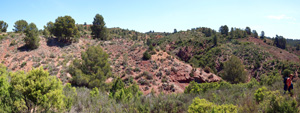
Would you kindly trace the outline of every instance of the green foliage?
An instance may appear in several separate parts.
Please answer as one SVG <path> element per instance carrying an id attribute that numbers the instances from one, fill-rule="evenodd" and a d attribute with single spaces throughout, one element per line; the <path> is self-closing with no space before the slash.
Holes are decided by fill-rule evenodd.
<path id="1" fill-rule="evenodd" d="M 189 60 L 190 63 L 194 65 L 192 66 L 199 67 L 203 67 L 203 68 L 207 66 L 208 67 L 212 70 L 210 72 L 216 73 L 217 72 L 216 67 L 215 59 L 221 55 L 222 53 L 221 49 L 218 47 L 214 47 L 216 48 L 213 48 L 209 50 L 204 54 L 196 55 Z"/>
<path id="2" fill-rule="evenodd" d="M 148 53 L 148 51 L 145 51 L 143 54 L 143 60 L 150 60 L 151 58 L 151 54 Z"/>
<path id="3" fill-rule="evenodd" d="M 219 32 L 223 35 L 228 36 L 228 33 L 229 29 L 227 25 L 222 26 L 220 27 Z"/>
<path id="4" fill-rule="evenodd" d="M 27 29 L 28 23 L 24 20 L 18 20 L 17 22 L 16 20 L 13 31 L 17 32 L 18 33 L 23 32 Z"/>
<path id="5" fill-rule="evenodd" d="M 95 97 L 99 96 L 99 91 L 97 87 L 96 87 L 91 90 L 93 91 L 90 91 L 90 95 L 93 97 Z"/>
<path id="6" fill-rule="evenodd" d="M 229 34 L 230 38 L 229 36 L 230 39 L 241 38 L 245 38 L 247 35 L 246 31 L 243 30 L 239 28 L 231 28 L 231 30 Z"/>
<path id="7" fill-rule="evenodd" d="M 261 32 L 260 38 L 263 39 L 265 38 L 265 33 L 266 32 L 262 31 Z"/>
<path id="8" fill-rule="evenodd" d="M 191 113 L 206 113 L 210 112 L 215 113 L 215 112 L 220 113 L 218 112 L 223 113 L 237 113 L 237 106 L 231 104 L 227 105 L 228 104 L 221 105 L 217 105 L 204 99 L 201 99 L 197 97 L 193 100 L 193 102 L 189 107 L 188 112 Z"/>
<path id="9" fill-rule="evenodd" d="M 1 20 L 0 23 L 0 34 L 2 32 L 6 32 L 7 30 L 8 24 L 5 22 Z"/>
<path id="10" fill-rule="evenodd" d="M 24 62 L 21 64 L 21 68 L 25 66 L 25 65 L 28 63 Z"/>
<path id="11" fill-rule="evenodd" d="M 224 68 L 224 75 L 222 77 L 223 79 L 228 81 L 232 83 L 242 83 L 246 82 L 247 78 L 247 72 L 245 70 L 244 66 L 239 58 L 235 56 L 231 56 L 231 57 L 226 63 L 225 61 Z"/>
<path id="12" fill-rule="evenodd" d="M 50 22 L 47 23 L 45 27 L 44 25 L 44 32 L 48 32 L 46 33 L 50 32 L 49 33 L 48 37 L 49 36 L 54 34 L 54 29 L 55 31 L 54 27 L 54 23 L 50 21 Z M 46 36 L 45 33 L 44 35 Z"/>
<path id="13" fill-rule="evenodd" d="M 48 29 L 44 29 L 43 32 L 43 34 L 46 38 L 50 37 L 50 33 Z"/>
<path id="14" fill-rule="evenodd" d="M 268 91 L 265 87 L 258 89 L 255 94 L 255 98 L 259 100 L 260 104 L 259 104 L 261 108 L 262 109 L 267 113 L 297 113 L 299 112 L 298 103 L 295 99 L 289 97 L 281 96 L 278 90 L 274 91 Z"/>
<path id="15" fill-rule="evenodd" d="M 209 73 L 211 72 L 211 69 L 207 66 L 205 66 L 204 71 L 204 72 Z"/>
<path id="16" fill-rule="evenodd" d="M 276 95 L 272 94 L 271 93 L 271 98 L 268 106 L 266 110 L 267 113 L 275 113 L 273 112 L 280 113 L 299 113 L 298 104 L 296 100 L 294 99 L 290 100 L 292 99 L 286 99 L 281 96 Z"/>
<path id="17" fill-rule="evenodd" d="M 142 93 L 139 89 L 139 87 L 135 82 L 131 85 L 129 87 L 125 87 L 125 85 L 121 78 L 117 78 L 114 82 L 112 88 L 111 88 L 109 96 L 112 98 L 116 99 L 116 101 L 121 102 L 127 102 L 132 99 L 138 99 L 142 94 Z"/>
<path id="18" fill-rule="evenodd" d="M 75 100 L 75 96 L 76 98 L 77 96 L 76 88 L 71 86 L 71 85 L 72 84 L 68 83 L 64 86 L 63 90 L 63 94 L 64 94 L 66 98 L 64 98 L 65 105 L 66 107 L 66 111 L 70 111 L 71 107 L 72 107 Z"/>
<path id="19" fill-rule="evenodd" d="M 27 27 L 25 33 L 26 33 L 26 37 L 24 38 L 25 44 L 25 45 L 31 49 L 35 49 L 39 47 L 40 44 L 39 43 L 40 39 L 38 35 L 38 30 L 35 24 L 34 23 L 30 23 Z"/>
<path id="20" fill-rule="evenodd" d="M 300 44 L 297 44 L 296 49 L 297 50 L 299 51 L 300 49 Z"/>
<path id="21" fill-rule="evenodd" d="M 12 102 L 13 104 L 12 96 L 14 95 L 11 95 L 11 86 L 8 81 L 7 77 L 8 73 L 7 72 L 7 68 L 2 64 L 0 64 L 0 112 L 12 112 Z"/>
<path id="22" fill-rule="evenodd" d="M 281 77 L 279 74 L 273 75 L 269 75 L 267 76 L 266 74 L 262 74 L 260 77 L 260 84 L 263 85 L 267 85 L 271 86 L 272 85 L 276 82 L 281 81 L 282 78 Z"/>
<path id="23" fill-rule="evenodd" d="M 16 40 L 14 39 L 13 39 L 10 44 L 9 46 L 13 46 L 17 44 Z"/>
<path id="24" fill-rule="evenodd" d="M 212 90 L 217 89 L 224 88 L 228 87 L 227 88 L 231 87 L 231 84 L 227 82 L 223 82 L 223 81 L 219 83 L 218 82 L 208 83 L 200 83 L 200 84 L 194 81 L 192 81 L 185 89 L 184 93 L 188 93 L 186 94 L 192 93 L 196 93 L 194 94 L 200 93 L 204 93 L 208 91 L 208 90 Z"/>
<path id="25" fill-rule="evenodd" d="M 258 102 L 258 103 L 262 101 L 263 101 L 264 97 L 266 94 L 267 88 L 263 86 L 263 87 L 260 88 L 256 90 L 256 92 L 254 94 L 256 102 Z"/>
<path id="26" fill-rule="evenodd" d="M 104 18 L 101 16 L 103 15 L 97 14 L 96 15 L 94 18 L 93 25 L 91 26 L 93 38 L 103 40 L 109 40 L 109 38 L 107 34 L 107 29 L 105 25 Z"/>
<path id="27" fill-rule="evenodd" d="M 258 34 L 256 30 L 254 30 L 253 29 L 252 34 L 254 38 L 258 38 Z"/>
<path id="28" fill-rule="evenodd" d="M 284 49 L 286 48 L 286 39 L 282 36 L 275 35 L 277 36 L 274 38 L 274 45 L 279 48 Z"/>
<path id="29" fill-rule="evenodd" d="M 117 78 L 114 82 L 111 89 L 110 88 L 110 93 L 111 91 L 112 95 L 114 95 L 114 93 L 121 89 L 125 87 L 125 85 L 122 80 L 121 78 Z"/>
<path id="30" fill-rule="evenodd" d="M 58 17 L 55 21 L 53 30 L 54 34 L 54 36 L 55 36 L 60 40 L 58 41 L 67 42 L 72 42 L 77 41 L 79 37 L 79 33 L 77 27 L 75 25 L 75 20 L 70 16 L 66 16 L 62 17 Z M 51 29 L 51 25 L 50 24 L 49 29 Z"/>
<path id="31" fill-rule="evenodd" d="M 249 35 L 251 35 L 251 31 L 250 27 L 247 26 L 245 29 L 246 33 Z"/>
<path id="32" fill-rule="evenodd" d="M 215 36 L 214 34 L 213 39 L 214 46 L 217 46 L 218 44 L 218 39 L 216 35 Z"/>
<path id="33" fill-rule="evenodd" d="M 105 85 L 104 80 L 105 82 L 106 78 L 112 76 L 112 74 L 109 62 L 108 61 L 108 54 L 99 46 L 90 46 L 86 51 L 81 53 L 81 56 L 82 60 L 76 59 L 73 62 L 71 66 L 70 64 L 69 71 L 72 76 L 72 81 L 70 82 L 74 85 L 81 86 L 85 86 L 89 88 L 92 88 L 97 87 L 101 89 L 105 89 Z"/>
<path id="34" fill-rule="evenodd" d="M 176 30 L 175 28 L 173 33 L 177 33 L 177 28 Z"/>
<path id="35" fill-rule="evenodd" d="M 30 112 L 32 109 L 40 112 L 44 112 L 54 110 L 54 109 L 59 111 L 63 109 L 64 107 L 64 100 L 65 96 L 63 94 L 63 87 L 61 82 L 54 76 L 49 76 L 48 72 L 43 70 L 42 66 L 41 68 L 31 70 L 28 74 L 20 73 L 15 73 L 11 75 L 11 84 L 13 88 L 17 93 L 16 95 L 20 98 L 19 102 L 23 102 L 25 103 L 27 112 Z M 25 110 L 24 107 L 23 110 Z"/>
<path id="36" fill-rule="evenodd" d="M 290 74 L 292 74 L 292 71 L 288 69 L 285 69 L 282 73 L 283 77 L 289 77 Z"/>

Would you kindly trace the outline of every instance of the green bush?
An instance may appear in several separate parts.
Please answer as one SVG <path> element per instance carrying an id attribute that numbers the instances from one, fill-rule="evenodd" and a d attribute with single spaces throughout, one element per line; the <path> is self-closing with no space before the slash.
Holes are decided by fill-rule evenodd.
<path id="1" fill-rule="evenodd" d="M 21 68 L 22 68 L 28 63 L 24 62 L 21 64 Z"/>
<path id="2" fill-rule="evenodd" d="M 208 91 L 209 90 L 213 90 L 223 88 L 227 88 L 231 87 L 231 84 L 227 82 L 222 81 L 220 82 L 204 83 L 198 83 L 194 81 L 193 81 L 191 82 L 190 82 L 188 86 L 185 89 L 184 93 L 188 93 L 186 94 L 192 93 L 196 93 L 196 94 L 200 93 L 204 93 Z"/>
<path id="3" fill-rule="evenodd" d="M 258 103 L 262 101 L 263 101 L 264 97 L 266 94 L 267 88 L 265 87 L 261 87 L 263 88 L 258 88 L 260 89 L 256 90 L 254 95 L 255 97 L 256 102 L 258 102 Z"/>
<path id="4" fill-rule="evenodd" d="M 282 96 L 278 95 L 278 90 L 277 92 L 275 91 L 276 92 L 271 92 L 269 97 L 270 98 L 268 102 L 267 101 L 267 105 L 266 112 L 269 113 L 299 113 L 299 111 L 298 104 L 296 100 L 291 98 L 286 98 Z"/>
<path id="5" fill-rule="evenodd" d="M 63 94 L 63 88 L 62 83 L 55 77 L 57 76 L 49 76 L 48 72 L 43 70 L 42 66 L 41 68 L 34 69 L 30 71 L 26 74 L 23 73 L 25 72 L 19 72 L 10 74 L 11 78 L 11 83 L 13 91 L 14 99 L 13 104 L 15 108 L 16 106 L 17 112 L 29 112 L 34 109 L 37 112 L 54 112 L 54 109 L 56 112 L 60 112 L 64 111 L 65 107 L 64 99 L 65 97 Z"/>
<path id="6" fill-rule="evenodd" d="M 292 74 L 292 71 L 288 69 L 285 69 L 282 73 L 283 76 L 285 77 L 289 77 L 290 74 Z"/>
<path id="7" fill-rule="evenodd" d="M 150 60 L 151 59 L 151 55 L 147 52 L 149 51 L 145 51 L 143 54 L 143 60 Z"/>
<path id="8" fill-rule="evenodd" d="M 211 69 L 207 66 L 205 66 L 204 70 L 206 73 L 210 73 L 211 71 Z"/>
<path id="9" fill-rule="evenodd" d="M 227 105 L 228 104 L 221 105 L 217 105 L 208 101 L 204 99 L 201 99 L 197 97 L 193 100 L 193 103 L 189 106 L 188 111 L 190 113 L 209 113 L 211 112 L 216 113 L 214 112 L 219 113 L 237 113 L 237 106 L 231 104 Z"/>
<path id="10" fill-rule="evenodd" d="M 131 85 L 129 87 L 125 87 L 125 83 L 123 82 L 121 78 L 117 78 L 114 82 L 112 88 L 111 87 L 109 97 L 116 99 L 116 101 L 121 102 L 119 101 L 123 102 L 127 102 L 132 99 L 136 99 L 140 97 L 142 94 L 142 92 L 140 92 L 139 87 L 135 82 Z"/>
<path id="11" fill-rule="evenodd" d="M 260 84 L 263 85 L 267 85 L 271 86 L 273 84 L 278 81 L 281 81 L 281 76 L 277 74 L 278 75 L 268 75 L 268 76 L 265 74 L 264 74 L 260 76 Z"/>
<path id="12" fill-rule="evenodd" d="M 235 56 L 232 56 L 226 63 L 225 61 L 224 68 L 224 75 L 222 77 L 223 79 L 228 81 L 232 83 L 242 83 L 246 82 L 247 78 L 247 72 L 245 70 L 244 66 L 239 58 Z"/>
<path id="13" fill-rule="evenodd" d="M 106 87 L 104 82 L 108 76 L 109 77 L 113 75 L 112 74 L 109 62 L 108 61 L 108 54 L 99 46 L 90 46 L 86 51 L 81 53 L 81 58 L 83 59 L 75 59 L 72 64 L 69 68 L 69 71 L 72 76 L 72 78 L 71 83 L 74 85 L 81 86 L 85 86 L 91 88 L 97 87 L 101 89 L 105 89 L 105 87 Z"/>
<path id="14" fill-rule="evenodd" d="M 10 44 L 10 46 L 13 46 L 17 44 L 16 40 L 14 39 L 13 39 Z"/>

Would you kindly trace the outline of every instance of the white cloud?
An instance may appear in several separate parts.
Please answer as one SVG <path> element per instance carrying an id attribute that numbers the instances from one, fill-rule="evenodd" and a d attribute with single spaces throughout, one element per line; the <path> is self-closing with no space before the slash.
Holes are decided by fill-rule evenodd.
<path id="1" fill-rule="evenodd" d="M 289 16 L 283 15 L 270 15 L 268 16 L 267 17 L 267 18 L 272 19 L 281 20 L 285 19 L 290 20 L 297 20 L 294 18 Z"/>

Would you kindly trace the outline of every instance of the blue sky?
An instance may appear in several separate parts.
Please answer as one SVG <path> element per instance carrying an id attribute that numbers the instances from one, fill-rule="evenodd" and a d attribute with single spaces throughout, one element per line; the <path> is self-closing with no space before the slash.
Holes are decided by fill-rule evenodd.
<path id="1" fill-rule="evenodd" d="M 149 1 L 143 0 L 90 0 L 1 0 L 0 15 L 1 13 L 0 19 L 8 23 L 9 25 L 8 31 L 12 31 L 15 20 L 25 19 L 28 23 L 32 22 L 36 24 L 39 29 L 42 29 L 45 24 L 50 21 L 54 22 L 58 16 L 70 15 L 75 19 L 76 23 L 82 24 L 85 22 L 91 24 L 95 15 L 98 13 L 103 16 L 107 27 L 118 27 L 143 32 L 147 32 L 151 30 L 158 32 L 173 32 L 174 28 L 178 30 L 185 30 L 198 27 L 209 27 L 218 30 L 221 25 L 226 25 L 230 27 L 244 28 L 248 25 L 252 30 L 256 30 L 259 34 L 263 30 L 267 36 L 273 37 L 277 34 L 292 39 L 300 39 L 300 0 L 153 0 Z"/>

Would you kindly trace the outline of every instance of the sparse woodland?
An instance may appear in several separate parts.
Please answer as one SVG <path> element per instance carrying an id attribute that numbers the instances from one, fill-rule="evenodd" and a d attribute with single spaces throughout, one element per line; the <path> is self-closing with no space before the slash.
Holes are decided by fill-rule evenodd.
<path id="1" fill-rule="evenodd" d="M 45 23 L 44 30 L 39 30 L 34 23 L 28 23 L 24 20 L 15 21 L 13 32 L 7 32 L 7 23 L 0 20 L 0 112 L 4 113 L 17 112 L 115 112 L 148 112 L 159 113 L 163 112 L 174 113 L 188 112 L 193 113 L 197 112 L 238 113 L 298 113 L 300 108 L 300 96 L 299 65 L 300 45 L 297 40 L 286 40 L 283 36 L 267 37 L 262 30 L 261 36 L 254 30 L 249 27 L 241 28 L 230 28 L 226 25 L 222 25 L 218 31 L 205 27 L 194 28 L 184 31 L 177 31 L 175 28 L 173 33 L 151 32 L 142 33 L 132 30 L 117 28 L 106 28 L 104 19 L 102 15 L 96 14 L 91 24 L 77 24 L 71 16 L 60 16 L 53 22 Z M 294 90 L 290 93 L 283 91 L 283 78 L 291 74 L 295 75 L 293 81 Z"/>

